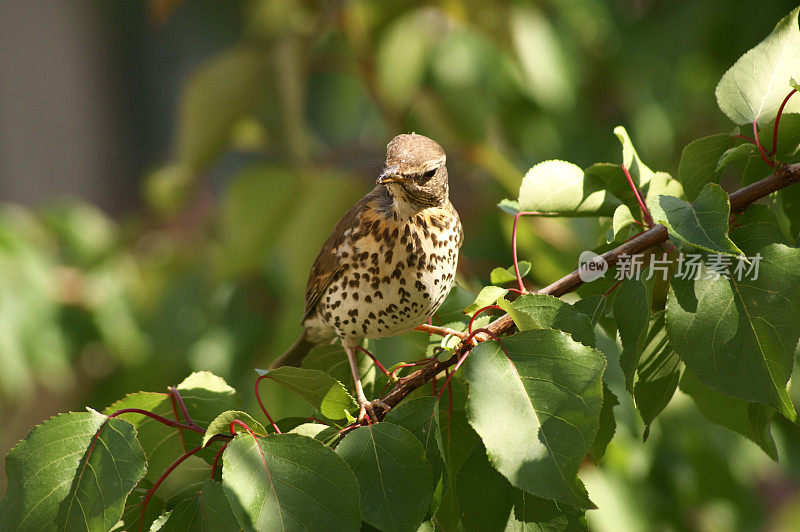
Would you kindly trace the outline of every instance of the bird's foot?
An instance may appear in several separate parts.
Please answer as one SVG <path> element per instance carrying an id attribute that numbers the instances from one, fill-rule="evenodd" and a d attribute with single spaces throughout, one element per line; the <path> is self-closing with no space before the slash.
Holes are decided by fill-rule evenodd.
<path id="1" fill-rule="evenodd" d="M 385 414 L 391 410 L 391 407 L 382 401 L 378 399 L 370 401 L 363 399 L 364 400 L 359 400 L 360 410 L 357 420 L 358 423 L 376 423 L 379 421 L 377 417 L 376 407 L 381 410 Z"/>

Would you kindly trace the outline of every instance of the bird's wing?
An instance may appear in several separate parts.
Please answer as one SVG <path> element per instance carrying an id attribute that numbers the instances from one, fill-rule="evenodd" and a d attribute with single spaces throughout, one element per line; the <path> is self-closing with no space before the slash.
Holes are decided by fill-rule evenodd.
<path id="1" fill-rule="evenodd" d="M 322 296 L 337 274 L 343 270 L 343 264 L 339 252 L 342 245 L 350 236 L 353 232 L 357 231 L 366 212 L 373 210 L 376 205 L 385 206 L 388 194 L 384 186 L 378 186 L 356 203 L 342 216 L 325 242 L 313 265 L 308 280 L 305 297 L 306 306 L 303 320 L 309 317 L 315 310 Z"/>

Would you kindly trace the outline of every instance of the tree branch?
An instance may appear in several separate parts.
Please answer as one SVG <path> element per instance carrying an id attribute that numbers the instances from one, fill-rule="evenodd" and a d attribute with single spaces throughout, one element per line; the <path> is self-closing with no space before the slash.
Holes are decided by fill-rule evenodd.
<path id="1" fill-rule="evenodd" d="M 779 167 L 772 176 L 737 190 L 729 195 L 732 213 L 744 211 L 749 205 L 773 192 L 800 181 L 800 164 Z M 414 390 L 420 387 L 457 362 L 468 348 L 467 344 L 462 342 L 455 348 L 452 356 L 447 360 L 434 362 L 407 376 L 400 378 L 395 387 L 381 400 L 390 407 L 393 407 Z M 658 224 L 616 248 L 601 255 L 611 268 L 617 264 L 620 256 L 639 254 L 668 240 L 668 231 L 664 225 Z M 574 290 L 583 283 L 577 269 L 550 285 L 534 292 L 558 297 Z M 507 333 L 514 327 L 513 319 L 507 313 L 490 324 L 485 328 L 496 335 Z"/>

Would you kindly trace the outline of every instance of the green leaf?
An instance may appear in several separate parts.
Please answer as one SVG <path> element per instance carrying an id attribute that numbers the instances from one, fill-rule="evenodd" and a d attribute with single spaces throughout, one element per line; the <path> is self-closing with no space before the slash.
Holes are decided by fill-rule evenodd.
<path id="1" fill-rule="evenodd" d="M 357 428 L 348 434 L 339 445 L 336 451 L 350 467 L 358 480 L 363 520 L 382 531 L 414 531 L 422 522 L 430 505 L 433 489 L 430 465 L 425 461 L 423 447 L 415 436 L 400 426 L 388 423 L 381 423 Z"/>
<path id="2" fill-rule="evenodd" d="M 612 216 L 615 209 L 621 202 L 603 187 L 601 182 L 590 177 L 587 178 L 578 166 L 564 161 L 551 160 L 537 164 L 528 171 L 524 177 L 520 188 L 519 197 L 520 208 L 524 211 L 535 211 L 576 216 Z"/>
<path id="3" fill-rule="evenodd" d="M 688 203 L 675 197 L 660 195 L 650 206 L 654 221 L 664 224 L 669 231 L 670 235 L 692 246 L 714 253 L 719 253 L 736 256 L 742 253 L 728 237 L 730 206 L 729 196 L 718 185 L 711 183 L 704 187 L 694 202 Z"/>
<path id="4" fill-rule="evenodd" d="M 328 445 L 338 440 L 338 431 L 336 427 L 326 425 L 319 423 L 304 423 L 290 430 L 289 433 L 298 434 L 316 439 Z"/>
<path id="5" fill-rule="evenodd" d="M 789 91 L 791 76 L 800 72 L 800 29 L 798 29 L 798 7 L 779 21 L 771 33 L 761 42 L 742 56 L 736 62 L 723 76 L 715 90 L 718 106 L 733 122 L 742 125 L 756 121 L 762 126 L 774 117 L 781 103 Z M 788 104 L 785 112 L 796 112 L 800 107 L 800 103 L 796 99 Z"/>
<path id="6" fill-rule="evenodd" d="M 508 290 L 500 287 L 490 285 L 483 287 L 478 295 L 472 303 L 462 310 L 467 315 L 472 316 L 477 310 L 494 304 L 508 292 Z"/>
<path id="7" fill-rule="evenodd" d="M 775 411 L 772 407 L 757 403 L 752 403 L 717 392 L 707 386 L 690 370 L 685 370 L 680 380 L 680 387 L 681 391 L 692 397 L 699 411 L 710 421 L 746 437 L 761 447 L 764 452 L 774 460 L 778 460 L 777 448 L 770 432 L 770 424 Z"/>
<path id="8" fill-rule="evenodd" d="M 665 327 L 665 312 L 658 312 L 651 321 L 642 352 L 637 365 L 637 379 L 633 389 L 636 407 L 640 414 L 645 425 L 644 437 L 646 441 L 652 422 L 668 404 L 677 388 L 682 366 L 679 357 L 671 348 Z"/>
<path id="9" fill-rule="evenodd" d="M 477 444 L 462 467 L 458 477 L 457 488 L 464 529 L 468 531 L 481 531 L 528 530 L 529 526 L 533 530 L 562 531 L 588 530 L 583 510 L 570 506 L 537 497 L 515 487 L 493 468 L 482 445 Z"/>
<path id="10" fill-rule="evenodd" d="M 777 192 L 777 196 L 779 200 L 784 213 L 788 220 L 792 237 L 796 242 L 800 235 L 800 187 L 794 186 L 787 187 Z"/>
<path id="11" fill-rule="evenodd" d="M 314 439 L 294 434 L 274 434 L 256 441 L 249 434 L 238 434 L 228 445 L 223 456 L 222 483 L 241 526 L 246 530 L 360 530 L 360 520 L 358 485 L 352 472 L 335 452 Z"/>
<path id="12" fill-rule="evenodd" d="M 625 379 L 626 389 L 632 392 L 635 373 L 645 342 L 650 314 L 647 289 L 644 283 L 640 279 L 632 278 L 624 278 L 616 290 L 613 310 L 623 348 L 620 358 L 620 363 Z"/>
<path id="13" fill-rule="evenodd" d="M 257 421 L 245 412 L 231 410 L 222 413 L 210 423 L 203 437 L 202 444 L 205 447 L 213 436 L 220 434 L 230 436 L 230 425 L 234 420 L 238 420 L 244 423 L 257 435 L 267 435 L 267 431 L 262 424 Z M 248 433 L 240 426 L 235 424 L 234 429 L 236 433 L 243 432 Z"/>
<path id="14" fill-rule="evenodd" d="M 123 419 L 133 425 L 137 432 L 137 438 L 147 457 L 148 468 L 145 478 L 155 482 L 168 467 L 186 451 L 181 438 L 181 431 L 169 427 L 154 419 L 140 414 L 129 413 L 120 415 L 117 419 Z M 169 395 L 165 393 L 139 392 L 128 395 L 124 398 L 114 403 L 103 411 L 107 416 L 119 410 L 130 408 L 136 408 L 148 411 L 173 420 L 175 416 Z"/>
<path id="15" fill-rule="evenodd" d="M 493 269 L 490 275 L 490 282 L 494 285 L 501 285 L 516 280 L 516 273 L 513 265 L 507 268 L 498 267 Z M 520 277 L 523 277 L 529 273 L 531 269 L 531 263 L 527 261 L 519 261 L 518 266 L 520 273 Z"/>
<path id="16" fill-rule="evenodd" d="M 519 202 L 516 200 L 506 199 L 502 199 L 497 205 L 500 209 L 507 213 L 511 215 L 516 215 L 521 211 Z"/>
<path id="17" fill-rule="evenodd" d="M 726 150 L 720 157 L 715 170 L 718 172 L 730 163 L 734 161 L 754 155 L 756 152 L 756 147 L 752 144 L 748 143 L 744 143 Z"/>
<path id="18" fill-rule="evenodd" d="M 357 410 L 358 404 L 347 391 L 342 383 L 322 371 L 305 369 L 289 366 L 284 366 L 270 370 L 258 370 L 260 374 L 264 375 L 299 395 L 327 417 L 333 420 L 345 419 L 345 412 Z"/>
<path id="19" fill-rule="evenodd" d="M 502 340 L 508 355 L 497 342 L 485 342 L 472 349 L 465 363 L 465 376 L 469 383 L 467 410 L 470 423 L 483 440 L 492 465 L 515 486 L 538 496 L 582 507 L 593 506 L 576 475 L 579 466 L 595 438 L 602 401 L 602 376 L 606 362 L 601 352 L 576 342 L 564 331 L 543 329 L 526 331 Z"/>
<path id="20" fill-rule="evenodd" d="M 615 209 L 612 220 L 612 227 L 610 236 L 607 237 L 607 242 L 610 243 L 618 240 L 622 240 L 622 231 L 637 222 L 630 209 L 627 205 L 623 204 Z"/>
<path id="21" fill-rule="evenodd" d="M 347 383 L 345 388 L 354 392 L 352 376 L 347 356 L 341 344 L 339 342 L 332 344 L 325 344 L 313 347 L 301 362 L 301 368 L 306 369 L 323 371 L 341 383 Z M 356 359 L 365 393 L 369 394 L 369 386 L 373 386 L 379 377 L 384 380 L 382 374 L 378 375 L 378 371 L 371 359 L 361 351 L 356 351 Z"/>
<path id="22" fill-rule="evenodd" d="M 511 316 L 520 331 L 535 329 L 557 329 L 567 332 L 577 341 L 590 347 L 594 347 L 596 342 L 593 325 L 588 317 L 571 305 L 555 297 L 542 294 L 526 294 L 519 297 L 512 303 L 502 299 L 498 301 L 499 306 Z"/>
<path id="23" fill-rule="evenodd" d="M 232 410 L 241 404 L 241 398 L 234 388 L 228 385 L 223 378 L 206 371 L 202 371 L 193 373 L 177 386 L 189 413 L 197 425 L 206 426 L 221 413 L 227 410 Z"/>
<path id="24" fill-rule="evenodd" d="M 195 496 L 190 499 L 186 499 L 178 503 L 160 527 L 152 527 L 151 531 L 157 530 L 161 532 L 181 531 L 220 532 L 230 531 L 237 532 L 241 529 L 229 501 L 221 484 L 212 480 L 207 480 L 203 485 L 201 491 Z"/>
<path id="25" fill-rule="evenodd" d="M 185 88 L 179 110 L 176 153 L 180 163 L 196 171 L 201 170 L 211 162 L 223 148 L 236 121 L 254 109 L 264 95 L 268 82 L 267 56 L 259 48 L 236 47 L 224 51 L 206 63 L 193 74 Z"/>
<path id="26" fill-rule="evenodd" d="M 718 182 L 719 161 L 731 145 L 733 140 L 730 134 L 715 134 L 692 141 L 683 149 L 678 169 L 678 179 L 681 183 L 688 199 L 694 200 L 706 184 Z"/>
<path id="27" fill-rule="evenodd" d="M 177 386 L 188 412 L 194 422 L 201 427 L 206 427 L 221 413 L 228 410 L 234 410 L 241 405 L 241 398 L 234 388 L 228 385 L 223 378 L 206 371 L 193 373 Z M 187 449 L 201 444 L 203 435 L 192 431 L 180 430 Z M 215 451 L 211 449 L 201 451 L 198 456 L 204 456 L 210 460 Z"/>
<path id="28" fill-rule="evenodd" d="M 616 421 L 613 410 L 614 406 L 620 405 L 618 399 L 604 382 L 603 389 L 603 402 L 599 417 L 599 428 L 594 440 L 589 450 L 589 455 L 595 464 L 599 463 L 605 454 L 607 447 L 614 435 L 616 430 Z"/>
<path id="29" fill-rule="evenodd" d="M 778 134 L 775 158 L 779 161 L 786 163 L 795 162 L 800 151 L 800 114 L 784 112 L 781 116 L 778 127 Z M 765 126 L 765 131 L 773 131 L 774 127 L 774 120 Z M 797 93 L 792 98 L 793 101 L 798 98 Z"/>
<path id="30" fill-rule="evenodd" d="M 458 393 L 462 379 L 457 374 L 451 381 L 451 385 L 454 389 L 454 410 L 449 408 L 449 401 L 440 401 L 440 418 L 444 420 L 441 425 L 442 440 L 444 445 L 444 455 L 449 479 L 456 479 L 459 471 L 475 445 L 479 441 L 479 437 L 470 426 L 466 416 L 466 412 L 458 407 L 463 408 L 463 404 L 458 401 Z M 461 519 L 456 490 L 456 482 L 450 481 L 443 493 L 441 502 L 436 513 L 436 519 L 445 530 L 456 529 Z"/>
<path id="31" fill-rule="evenodd" d="M 0 506 L 0 519 L 3 529 L 20 531 L 33 530 L 108 530 L 121 518 L 128 494 L 144 475 L 146 468 L 145 455 L 136 438 L 136 431 L 130 423 L 92 412 L 60 414 L 36 427 L 10 451 L 6 459 L 8 490 Z"/>
<path id="32" fill-rule="evenodd" d="M 575 302 L 573 305 L 577 310 L 589 317 L 592 328 L 596 325 L 599 319 L 604 314 L 607 299 L 604 295 L 596 294 L 594 295 L 590 295 Z"/>
<path id="33" fill-rule="evenodd" d="M 439 401 L 434 397 L 421 397 L 408 401 L 404 401 L 390 411 L 384 421 L 401 426 L 413 434 L 421 443 L 425 452 L 425 458 L 431 467 L 433 483 L 437 484 L 445 473 L 444 449 L 439 422 Z"/>
<path id="34" fill-rule="evenodd" d="M 623 149 L 622 158 L 622 162 L 627 169 L 635 185 L 640 188 L 649 183 L 654 176 L 654 172 L 642 162 L 626 130 L 623 126 L 618 126 L 614 128 L 614 132 L 621 144 Z M 623 176 L 622 182 L 623 186 L 628 186 L 626 181 Z"/>
<path id="35" fill-rule="evenodd" d="M 707 263 L 695 278 L 673 277 L 667 304 L 666 324 L 671 344 L 684 362 L 706 385 L 717 391 L 748 401 L 756 401 L 773 406 L 790 419 L 797 417 L 785 387 L 791 373 L 800 331 L 800 315 L 796 303 L 800 298 L 800 273 L 797 268 L 800 260 L 800 250 L 786 246 L 779 229 L 767 224 L 754 224 L 737 229 L 732 236 L 751 260 L 751 265 L 736 261 L 729 270 L 729 278 L 710 276 Z M 754 271 L 745 271 L 758 265 L 757 279 Z"/>

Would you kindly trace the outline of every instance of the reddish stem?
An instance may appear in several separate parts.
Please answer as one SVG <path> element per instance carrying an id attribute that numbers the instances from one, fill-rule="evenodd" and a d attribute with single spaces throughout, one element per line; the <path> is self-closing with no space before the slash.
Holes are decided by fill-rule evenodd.
<path id="1" fill-rule="evenodd" d="M 189 457 L 202 449 L 202 446 L 198 446 L 183 454 L 163 473 L 154 485 L 148 492 L 143 502 L 142 509 L 140 515 L 140 522 L 139 529 L 141 532 L 146 509 L 146 508 L 151 498 L 157 489 L 170 473 Z"/>
<path id="2" fill-rule="evenodd" d="M 135 413 L 147 416 L 160 422 L 168 426 L 194 431 L 203 434 L 207 431 L 204 429 L 195 425 L 188 425 L 175 421 L 169 419 L 145 410 L 136 408 L 128 408 L 119 410 L 109 415 L 109 418 L 115 417 L 127 413 Z"/>
<path id="3" fill-rule="evenodd" d="M 787 95 L 780 106 L 778 111 L 776 115 L 775 122 L 773 130 L 772 149 L 770 153 L 771 157 L 775 155 L 777 150 L 777 143 L 779 122 L 782 115 L 783 111 L 789 100 L 797 91 L 793 88 Z"/>
<path id="4" fill-rule="evenodd" d="M 259 387 L 260 381 L 264 378 L 268 376 L 268 372 L 258 377 L 256 381 L 255 386 L 255 394 L 259 405 L 265 415 L 269 421 L 271 425 L 277 434 L 282 433 L 278 427 L 271 417 L 264 405 L 261 399 L 259 391 Z"/>
<path id="5" fill-rule="evenodd" d="M 735 137 L 733 138 L 738 138 L 743 139 L 755 145 L 756 143 L 754 139 L 744 135 L 738 134 L 733 136 Z"/>
<path id="6" fill-rule="evenodd" d="M 217 470 L 218 462 L 224 451 L 226 449 L 229 442 L 226 442 L 218 451 L 216 454 L 212 464 L 211 479 L 213 479 Z"/>
<path id="7" fill-rule="evenodd" d="M 186 422 L 186 424 L 190 425 L 197 426 L 193 421 L 190 416 L 181 395 L 178 390 L 174 387 L 168 387 L 169 392 L 174 402 L 176 402 Z"/>
<path id="8" fill-rule="evenodd" d="M 640 207 L 644 219 L 648 228 L 652 228 L 655 224 L 649 211 L 641 196 L 640 192 L 634 183 L 630 174 L 625 164 L 620 164 L 621 167 Z"/>
<path id="9" fill-rule="evenodd" d="M 474 322 L 478 316 L 480 314 L 485 311 L 493 309 L 500 310 L 504 310 L 500 306 L 496 305 L 490 305 L 479 309 L 474 313 L 470 320 L 468 327 L 468 333 L 472 336 L 472 327 Z"/>
<path id="10" fill-rule="evenodd" d="M 169 395 L 172 407 L 173 415 L 176 421 L 180 422 L 176 401 L 174 396 L 171 392 L 171 387 L 167 387 L 170 391 Z M 178 436 L 180 440 L 181 444 L 181 449 L 185 452 L 187 449 L 185 440 L 182 431 L 178 430 Z"/>
<path id="11" fill-rule="evenodd" d="M 375 356 L 371 354 L 368 350 L 360 346 L 355 346 L 355 349 L 361 351 L 367 355 L 373 362 L 376 366 L 385 376 L 391 380 L 390 374 Z"/>
<path id="12" fill-rule="evenodd" d="M 607 297 L 609 295 L 621 284 L 622 280 L 623 279 L 620 279 L 607 291 L 603 294 L 603 297 Z"/>
<path id="13" fill-rule="evenodd" d="M 760 157 L 763 161 L 767 163 L 770 167 L 774 168 L 774 163 L 770 160 L 761 144 L 758 134 L 757 120 L 754 120 L 752 123 L 754 138 L 756 146 L 758 149 Z"/>
<path id="14" fill-rule="evenodd" d="M 512 258 L 516 276 L 520 292 L 526 292 L 520 273 L 518 264 L 517 247 L 517 236 L 518 220 L 523 214 L 522 212 L 515 214 L 514 218 L 512 234 Z"/>

